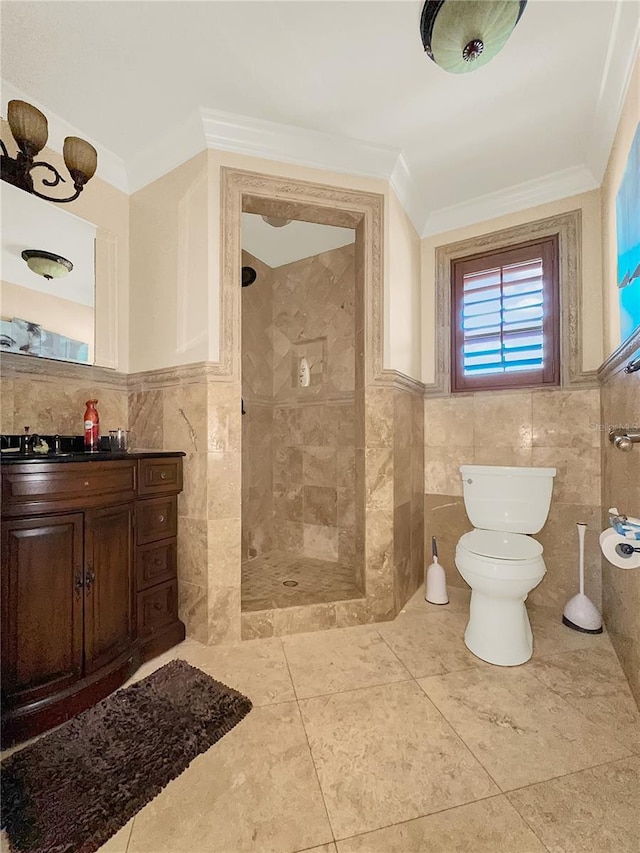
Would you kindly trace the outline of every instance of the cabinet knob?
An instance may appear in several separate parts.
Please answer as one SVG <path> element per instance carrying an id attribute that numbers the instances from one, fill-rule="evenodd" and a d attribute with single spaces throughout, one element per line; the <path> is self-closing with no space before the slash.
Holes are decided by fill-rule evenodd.
<path id="1" fill-rule="evenodd" d="M 84 481 L 84 487 L 89 486 L 89 481 L 87 480 Z"/>
<path id="2" fill-rule="evenodd" d="M 158 611 L 162 610 L 162 606 L 159 602 L 155 602 L 153 605 L 153 609 Z"/>
<path id="3" fill-rule="evenodd" d="M 91 592 L 91 587 L 95 580 L 95 574 L 91 567 L 92 566 L 88 566 L 85 575 L 85 584 L 86 592 L 89 593 Z"/>
<path id="4" fill-rule="evenodd" d="M 160 478 L 161 480 L 165 480 L 167 476 L 167 473 L 164 471 L 163 470 L 160 474 Z"/>
<path id="5" fill-rule="evenodd" d="M 153 562 L 153 565 L 157 567 L 161 567 L 164 565 L 164 561 L 161 557 L 156 557 Z"/>
<path id="6" fill-rule="evenodd" d="M 74 584 L 76 599 L 79 600 L 81 596 L 84 585 L 84 581 L 81 573 L 76 573 L 74 580 Z"/>
<path id="7" fill-rule="evenodd" d="M 165 516 L 161 514 L 158 518 L 159 523 L 164 523 L 165 521 Z"/>

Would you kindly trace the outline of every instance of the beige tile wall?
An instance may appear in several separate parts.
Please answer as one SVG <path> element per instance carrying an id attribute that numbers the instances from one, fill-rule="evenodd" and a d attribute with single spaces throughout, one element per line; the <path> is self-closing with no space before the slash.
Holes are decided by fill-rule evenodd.
<path id="1" fill-rule="evenodd" d="M 599 388 L 567 391 L 556 389 L 526 391 L 482 392 L 425 400 L 425 532 L 428 545 L 433 534 L 437 537 L 441 560 L 447 571 L 448 582 L 456 587 L 465 585 L 454 564 L 455 546 L 460 536 L 472 527 L 464 510 L 461 479 L 457 468 L 463 464 L 557 467 L 549 519 L 537 537 L 543 546 L 547 572 L 544 581 L 528 596 L 533 603 L 552 606 L 561 611 L 567 599 L 577 591 L 577 544 L 576 521 L 588 524 L 585 549 L 586 593 L 599 605 L 601 601 L 600 553 L 598 544 L 601 510 L 600 490 L 601 486 Z"/>
<path id="2" fill-rule="evenodd" d="M 631 452 L 620 452 L 608 441 L 608 426 L 640 427 L 640 374 L 625 374 L 619 369 L 616 373 L 604 381 L 601 391 L 602 411 L 602 463 L 603 485 L 602 492 L 603 528 L 608 525 L 607 514 L 608 508 L 613 506 L 629 516 L 640 517 L 640 446 L 635 445 Z M 625 571 L 611 565 L 602 557 L 603 589 L 603 615 L 613 643 L 637 702 L 640 706 L 640 571 Z"/>
<path id="3" fill-rule="evenodd" d="M 204 378 L 189 382 L 172 382 L 162 387 L 147 387 L 144 378 L 135 383 L 129 394 L 129 408 L 132 445 L 137 448 L 172 450 L 184 450 L 184 489 L 178 498 L 178 564 L 179 616 L 185 623 L 188 635 L 204 642 L 208 642 L 207 615 L 207 552 L 208 546 L 207 523 L 207 476 L 208 460 L 207 387 Z"/>
<path id="4" fill-rule="evenodd" d="M 257 269 L 259 279 L 242 293 L 242 351 L 243 391 L 247 412 L 243 419 L 243 559 L 273 549 L 334 561 L 355 559 L 355 289 L 354 246 L 350 245 L 272 270 L 245 252 L 242 260 Z M 297 366 L 304 355 L 311 363 L 311 386 L 302 389 L 297 383 Z"/>
<path id="5" fill-rule="evenodd" d="M 271 268 L 247 252 L 243 252 L 242 263 L 255 269 L 258 277 L 253 284 L 242 289 L 242 392 L 246 413 L 242 418 L 242 554 L 243 560 L 267 552 L 273 548 L 272 534 L 274 501 L 273 490 L 273 364 L 272 327 L 273 305 L 273 272 Z"/>
<path id="6" fill-rule="evenodd" d="M 328 398 L 353 391 L 355 386 L 355 250 L 353 244 L 273 269 L 273 395 L 277 402 L 305 402 L 312 398 Z M 311 386 L 301 389 L 295 382 L 298 359 L 306 355 L 311 363 Z"/>
<path id="7" fill-rule="evenodd" d="M 83 435 L 83 418 L 87 400 L 97 398 L 101 434 L 106 435 L 110 429 L 129 427 L 126 376 L 99 369 L 82 368 L 89 378 L 82 378 L 71 375 L 75 370 L 74 366 L 48 362 L 50 373 L 32 374 L 10 369 L 9 364 L 13 357 L 4 354 L 0 384 L 0 432 L 9 434 L 22 433 L 27 425 L 31 433 L 46 434 Z M 18 359 L 28 358 L 24 356 L 13 356 Z"/>
<path id="8" fill-rule="evenodd" d="M 327 402 L 297 407 L 275 407 L 274 412 L 274 461 L 273 470 L 274 492 L 274 548 L 305 556 L 334 561 L 354 562 L 355 556 L 355 443 L 354 403 Z"/>
<path id="9" fill-rule="evenodd" d="M 394 545 L 394 590 L 396 611 L 402 607 L 421 583 L 424 570 L 424 506 L 423 483 L 424 446 L 423 423 L 423 403 L 421 397 L 403 390 L 394 390 L 394 418 L 393 425 L 394 447 L 393 455 L 394 519 L 393 537 Z"/>

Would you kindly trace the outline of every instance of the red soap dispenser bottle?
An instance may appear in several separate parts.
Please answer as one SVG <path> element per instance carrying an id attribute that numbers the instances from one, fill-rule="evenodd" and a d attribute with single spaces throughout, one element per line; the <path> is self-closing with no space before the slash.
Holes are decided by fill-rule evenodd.
<path id="1" fill-rule="evenodd" d="M 85 451 L 92 452 L 98 451 L 99 447 L 99 416 L 96 407 L 98 400 L 96 399 L 86 401 L 86 408 L 84 416 L 84 443 Z"/>

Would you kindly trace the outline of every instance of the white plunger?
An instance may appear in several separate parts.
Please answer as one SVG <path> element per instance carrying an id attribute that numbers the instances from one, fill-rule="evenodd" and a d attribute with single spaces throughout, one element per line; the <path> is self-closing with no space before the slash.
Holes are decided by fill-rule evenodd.
<path id="1" fill-rule="evenodd" d="M 599 634 L 603 631 L 601 614 L 596 606 L 584 593 L 584 539 L 587 525 L 583 523 L 577 523 L 579 542 L 579 575 L 580 591 L 567 602 L 563 612 L 562 622 L 571 629 L 586 633 Z"/>
<path id="2" fill-rule="evenodd" d="M 426 573 L 425 592 L 425 600 L 433 604 L 441 605 L 448 604 L 449 601 L 446 584 L 446 575 L 444 569 L 438 562 L 437 546 L 435 537 L 432 537 L 432 562 L 429 566 Z"/>

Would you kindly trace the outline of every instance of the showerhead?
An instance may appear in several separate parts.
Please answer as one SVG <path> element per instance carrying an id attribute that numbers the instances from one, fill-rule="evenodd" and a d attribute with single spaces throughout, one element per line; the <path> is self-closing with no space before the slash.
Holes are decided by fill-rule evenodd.
<path id="1" fill-rule="evenodd" d="M 251 267 L 247 266 L 242 266 L 242 287 L 246 287 L 252 284 L 257 279 L 257 274 L 255 270 Z"/>

